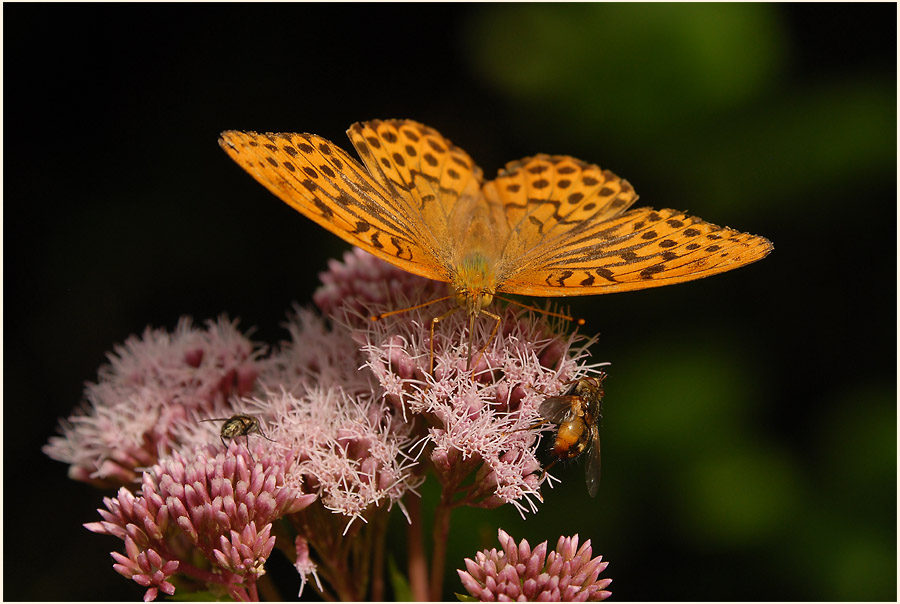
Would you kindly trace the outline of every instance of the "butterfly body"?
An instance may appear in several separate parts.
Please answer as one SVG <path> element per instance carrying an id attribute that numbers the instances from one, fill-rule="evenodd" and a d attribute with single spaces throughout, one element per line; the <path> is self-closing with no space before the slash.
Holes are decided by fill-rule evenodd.
<path id="1" fill-rule="evenodd" d="M 501 292 L 537 296 L 589 295 L 643 289 L 682 282 L 723 272 L 756 261 L 770 252 L 773 246 L 765 238 L 721 227 L 673 210 L 629 209 L 638 197 L 631 185 L 611 172 L 568 156 L 539 155 L 508 163 L 494 180 L 484 182 L 482 171 L 467 154 L 431 128 L 410 120 L 376 120 L 352 125 L 347 132 L 362 161 L 362 165 L 334 143 L 312 134 L 223 131 L 219 142 L 228 155 L 283 201 L 341 238 L 402 269 L 427 278 L 451 283 L 457 300 L 470 316 L 482 314 L 495 295 Z"/>
<path id="2" fill-rule="evenodd" d="M 496 292 L 496 279 L 492 271 L 489 261 L 481 254 L 476 252 L 467 256 L 460 262 L 458 271 L 451 277 L 451 283 L 456 295 L 458 306 L 465 308 L 470 316 L 478 315 L 491 303 Z"/>

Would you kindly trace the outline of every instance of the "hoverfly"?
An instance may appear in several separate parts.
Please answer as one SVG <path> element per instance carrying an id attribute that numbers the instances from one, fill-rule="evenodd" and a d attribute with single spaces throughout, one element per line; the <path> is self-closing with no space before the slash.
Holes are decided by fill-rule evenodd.
<path id="1" fill-rule="evenodd" d="M 225 439 L 234 439 L 240 436 L 245 436 L 248 452 L 250 452 L 249 445 L 249 435 L 255 433 L 270 441 L 275 443 L 262 432 L 259 420 L 252 416 L 245 414 L 237 414 L 227 418 L 210 418 L 199 421 L 224 421 L 225 423 L 221 426 L 220 437 L 223 445 L 227 450 L 227 445 Z M 252 451 L 250 454 L 252 460 Z"/>
<path id="2" fill-rule="evenodd" d="M 544 420 L 558 426 L 550 451 L 553 461 L 544 469 L 544 473 L 559 461 L 573 459 L 586 451 L 585 477 L 588 492 L 591 497 L 596 496 L 599 484 L 601 463 L 599 429 L 598 425 L 601 418 L 601 406 L 603 394 L 602 383 L 607 374 L 601 373 L 596 377 L 584 377 L 578 380 L 567 394 L 547 397 L 538 407 L 538 411 Z"/>

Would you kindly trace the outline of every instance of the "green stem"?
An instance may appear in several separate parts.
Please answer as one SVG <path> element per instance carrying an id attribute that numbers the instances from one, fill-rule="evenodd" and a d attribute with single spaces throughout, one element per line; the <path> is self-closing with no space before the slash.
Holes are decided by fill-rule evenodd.
<path id="1" fill-rule="evenodd" d="M 384 579 L 384 574 L 385 552 L 387 531 L 389 520 L 389 513 L 385 510 L 380 510 L 373 519 L 371 529 L 374 533 L 372 556 L 371 577 L 371 601 L 383 601 L 385 584 Z"/>
<path id="2" fill-rule="evenodd" d="M 452 511 L 452 504 L 443 498 L 435 510 L 433 537 L 433 549 L 430 596 L 431 601 L 441 601 L 442 585 L 444 574 L 444 566 L 446 555 L 446 547 L 450 524 L 450 515 Z"/>
<path id="3" fill-rule="evenodd" d="M 421 498 L 411 493 L 407 500 L 407 509 L 409 514 L 410 522 L 407 532 L 408 573 L 411 593 L 414 600 L 419 602 L 428 601 L 428 578 L 427 564 L 423 542 Z"/>

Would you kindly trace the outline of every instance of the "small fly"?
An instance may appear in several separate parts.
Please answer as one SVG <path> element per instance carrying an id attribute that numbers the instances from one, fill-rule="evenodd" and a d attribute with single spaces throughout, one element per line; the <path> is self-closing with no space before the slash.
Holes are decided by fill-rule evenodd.
<path id="1" fill-rule="evenodd" d="M 227 450 L 227 444 L 224 439 L 234 439 L 244 435 L 246 441 L 246 445 L 252 460 L 253 458 L 252 453 L 249 448 L 249 434 L 256 434 L 272 442 L 276 442 L 269 438 L 262 432 L 259 420 L 252 416 L 245 414 L 237 414 L 227 418 L 212 418 L 199 421 L 224 421 L 225 423 L 221 426 L 220 437 L 223 445 Z"/>
<path id="2" fill-rule="evenodd" d="M 544 469 L 545 473 L 559 461 L 573 459 L 586 452 L 585 476 L 588 493 L 592 497 L 596 496 L 599 484 L 601 464 L 599 426 L 603 393 L 602 383 L 607 374 L 601 373 L 596 377 L 582 377 L 566 395 L 550 396 L 539 405 L 538 412 L 545 421 L 558 426 L 550 451 L 553 461 Z"/>

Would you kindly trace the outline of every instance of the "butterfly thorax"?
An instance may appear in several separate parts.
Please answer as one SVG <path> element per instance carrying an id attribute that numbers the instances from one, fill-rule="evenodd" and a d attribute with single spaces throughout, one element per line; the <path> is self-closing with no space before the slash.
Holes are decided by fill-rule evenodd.
<path id="1" fill-rule="evenodd" d="M 466 309 L 467 313 L 472 316 L 480 314 L 484 308 L 490 304 L 496 289 L 496 281 L 495 276 L 486 257 L 479 252 L 467 254 L 460 263 L 452 282 L 458 304 Z"/>

